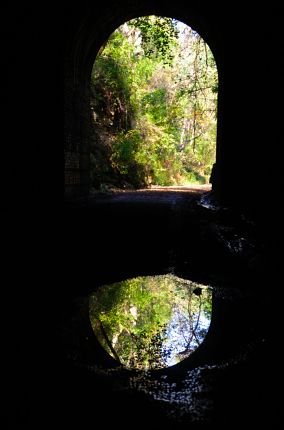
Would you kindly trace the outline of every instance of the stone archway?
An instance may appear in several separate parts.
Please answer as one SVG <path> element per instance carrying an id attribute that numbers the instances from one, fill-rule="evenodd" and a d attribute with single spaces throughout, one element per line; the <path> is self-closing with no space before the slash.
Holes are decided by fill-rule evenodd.
<path id="1" fill-rule="evenodd" d="M 65 195 L 67 200 L 88 195 L 89 185 L 89 141 L 91 121 L 91 113 L 89 107 L 89 83 L 91 71 L 95 58 L 100 47 L 114 30 L 122 23 L 135 17 L 152 14 L 175 17 L 196 30 L 209 45 L 215 57 L 220 75 L 221 63 L 218 53 L 218 43 L 212 30 L 212 22 L 207 21 L 207 17 L 192 7 L 186 8 L 178 2 L 174 5 L 165 5 L 161 2 L 157 2 L 154 6 L 147 1 L 139 6 L 126 2 L 125 7 L 118 10 L 110 9 L 102 10 L 100 20 L 99 15 L 95 9 L 90 9 L 84 20 L 78 26 L 66 50 L 65 67 Z M 216 146 L 219 147 L 218 137 Z"/>
<path id="2" fill-rule="evenodd" d="M 87 195 L 89 187 L 89 156 L 88 141 L 90 121 L 89 100 L 89 82 L 92 66 L 99 49 L 113 31 L 123 23 L 137 16 L 152 15 L 170 16 L 185 23 L 197 31 L 210 47 L 217 63 L 219 80 L 218 103 L 218 119 L 216 153 L 216 162 L 213 178 L 213 191 L 221 204 L 245 210 L 256 216 L 263 210 L 261 203 L 263 188 L 255 186 L 255 181 L 259 176 L 260 166 L 267 166 L 269 170 L 273 164 L 273 154 L 266 151 L 267 142 L 271 141 L 271 133 L 276 136 L 277 131 L 271 129 L 270 125 L 273 121 L 270 99 L 275 96 L 263 92 L 263 82 L 267 81 L 266 72 L 273 79 L 275 59 L 279 57 L 276 38 L 274 47 L 270 44 L 266 32 L 259 32 L 259 24 L 264 25 L 267 20 L 264 11 L 240 7 L 232 13 L 221 5 L 203 5 L 189 2 L 185 4 L 180 0 L 165 4 L 162 0 L 146 0 L 142 3 L 123 0 L 116 2 L 109 1 L 100 5 L 89 2 L 71 11 L 65 32 L 65 197 L 70 200 Z M 275 55 L 270 58 L 263 55 L 264 46 L 267 51 L 272 49 Z"/>

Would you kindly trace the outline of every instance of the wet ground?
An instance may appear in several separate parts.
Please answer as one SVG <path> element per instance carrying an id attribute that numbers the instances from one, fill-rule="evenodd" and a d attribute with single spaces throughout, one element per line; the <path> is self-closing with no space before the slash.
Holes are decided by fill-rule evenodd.
<path id="1" fill-rule="evenodd" d="M 168 425 L 181 428 L 186 425 L 203 424 L 227 425 L 231 429 L 235 424 L 256 423 L 260 407 L 268 408 L 267 399 L 268 375 L 264 370 L 268 362 L 268 349 L 266 333 L 263 326 L 258 326 L 260 317 L 259 313 L 265 305 L 252 294 L 246 294 L 234 289 L 215 289 L 212 325 L 204 342 L 187 360 L 169 368 L 151 371 L 131 371 L 123 368 L 101 351 L 91 330 L 86 316 L 88 312 L 86 302 L 82 299 L 73 304 L 72 317 L 61 326 L 61 342 L 69 363 L 79 378 L 76 382 L 76 389 L 80 388 L 80 396 L 68 397 L 67 405 L 72 404 L 75 411 L 79 411 L 84 422 L 90 421 L 94 412 L 102 420 L 108 408 L 115 414 L 115 422 L 129 424 L 134 416 L 142 425 L 163 426 Z M 93 404 L 98 401 L 95 386 L 99 393 L 99 408 L 93 408 Z M 68 394 L 73 388 L 74 379 L 69 382 Z M 263 417 L 267 416 L 264 408 Z"/>
<path id="2" fill-rule="evenodd" d="M 64 277 L 55 280 L 51 294 L 49 318 L 54 329 L 46 338 L 45 353 L 49 358 L 39 379 L 29 391 L 29 409 L 33 422 L 45 416 L 48 422 L 65 427 L 76 425 L 83 429 L 95 425 L 98 421 L 108 428 L 158 427 L 183 428 L 196 425 L 222 425 L 226 428 L 264 423 L 270 424 L 273 418 L 272 407 L 274 399 L 270 376 L 271 351 L 268 341 L 271 329 L 271 314 L 272 300 L 267 291 L 266 265 L 264 245 L 257 223 L 245 214 L 217 206 L 209 190 L 158 190 L 133 192 L 118 192 L 94 195 L 89 199 L 72 204 L 67 208 L 87 208 L 91 211 L 65 211 L 62 226 L 63 247 L 54 251 L 60 267 L 64 267 Z M 100 285 L 117 282 L 137 276 L 159 275 L 169 273 L 213 287 L 212 323 L 204 343 L 187 359 L 175 366 L 151 372 L 129 371 L 120 367 L 103 349 L 95 337 L 90 324 L 87 297 Z"/>

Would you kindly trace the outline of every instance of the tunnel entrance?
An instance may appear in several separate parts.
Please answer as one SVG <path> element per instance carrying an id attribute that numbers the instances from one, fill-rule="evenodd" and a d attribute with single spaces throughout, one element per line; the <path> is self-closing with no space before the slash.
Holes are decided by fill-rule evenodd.
<path id="1" fill-rule="evenodd" d="M 216 57 L 219 75 L 218 110 L 218 133 L 215 189 L 223 199 L 218 209 L 178 199 L 168 205 L 163 198 L 155 208 L 145 205 L 145 195 L 130 208 L 118 204 L 116 200 L 94 203 L 94 211 L 82 212 L 82 221 L 69 212 L 65 214 L 63 251 L 54 234 L 53 245 L 55 256 L 48 260 L 56 278 L 59 265 L 63 266 L 64 278 L 55 288 L 55 296 L 48 294 L 52 306 L 47 313 L 58 326 L 61 315 L 71 314 L 69 305 L 73 297 L 85 297 L 94 290 L 93 279 L 100 284 L 120 281 L 122 277 L 169 272 L 174 262 L 176 275 L 197 281 L 222 283 L 219 312 L 215 313 L 213 331 L 216 336 L 206 351 L 206 358 L 195 363 L 195 370 L 184 366 L 184 372 L 192 371 L 176 397 L 174 388 L 168 396 L 159 396 L 165 403 L 151 402 L 155 395 L 143 403 L 143 386 L 134 398 L 132 387 L 128 390 L 100 369 L 90 368 L 90 330 L 82 331 L 82 338 L 77 337 L 78 330 L 69 331 L 68 346 L 75 337 L 86 347 L 87 358 L 78 361 L 79 347 L 71 354 L 59 335 L 44 346 L 42 357 L 38 353 L 34 329 L 30 333 L 35 353 L 29 362 L 34 363 L 37 356 L 39 365 L 34 377 L 39 382 L 36 389 L 30 388 L 31 399 L 19 397 L 19 402 L 25 401 L 37 418 L 48 417 L 57 422 L 57 413 L 61 412 L 61 422 L 74 424 L 74 415 L 80 428 L 94 425 L 94 413 L 97 421 L 111 419 L 110 428 L 136 423 L 127 419 L 125 411 L 130 408 L 139 418 L 143 414 L 142 426 L 149 426 L 151 411 L 156 408 L 156 428 L 161 427 L 161 418 L 165 417 L 163 406 L 168 405 L 168 417 L 175 405 L 181 412 L 190 404 L 185 422 L 189 427 L 206 398 L 214 404 L 210 423 L 231 427 L 232 423 L 269 424 L 275 415 L 275 400 L 270 369 L 275 369 L 275 356 L 268 341 L 274 320 L 268 301 L 273 295 L 274 289 L 268 278 L 274 262 L 263 242 L 270 237 L 274 224 L 263 223 L 261 218 L 271 220 L 276 210 L 268 203 L 263 180 L 261 185 L 262 199 L 256 185 L 264 168 L 268 166 L 275 172 L 275 151 L 267 151 L 268 144 L 279 143 L 274 105 L 278 92 L 267 89 L 266 82 L 278 82 L 281 22 L 272 7 L 240 5 L 233 8 L 212 2 L 206 6 L 201 2 L 147 0 L 140 2 L 120 1 L 111 2 L 79 2 L 73 8 L 69 2 L 64 12 L 66 24 L 64 29 L 65 105 L 65 192 L 68 199 L 87 196 L 90 188 L 90 139 L 93 113 L 90 109 L 90 83 L 92 68 L 99 49 L 113 31 L 126 21 L 149 14 L 162 14 L 175 17 L 191 25 L 209 44 Z M 54 135 L 44 150 L 55 159 L 52 147 L 59 147 Z M 236 212 L 234 208 L 250 210 L 259 223 Z M 201 380 L 202 387 L 186 385 L 187 380 L 193 381 L 193 371 Z M 38 375 L 46 375 L 52 387 L 50 396 Z M 53 162 L 41 170 L 47 179 L 53 175 Z M 180 382 L 179 375 L 175 373 L 165 389 Z M 53 359 L 43 369 L 41 358 L 46 355 Z M 48 328 L 45 333 L 50 334 L 50 318 L 40 317 Z M 33 185 L 38 194 L 37 177 L 33 175 Z M 55 45 L 60 52 L 61 43 L 54 38 Z M 35 324 L 44 342 L 40 324 Z M 209 381 L 202 379 L 202 372 L 208 375 Z M 278 191 L 276 180 L 270 187 Z M 46 53 L 43 45 L 38 53 Z M 37 303 L 32 312 L 40 308 Z M 39 253 L 40 263 L 45 262 Z M 46 39 L 51 36 L 47 30 Z M 6 164 L 11 166 L 12 158 Z M 233 204 L 233 210 L 227 206 Z"/>
<path id="2" fill-rule="evenodd" d="M 218 75 L 215 61 L 211 50 L 199 34 L 183 23 L 174 19 L 156 16 L 144 16 L 126 22 L 117 29 L 101 47 L 92 68 L 91 88 L 92 133 L 90 139 L 90 179 L 92 188 L 103 190 L 110 188 L 141 188 L 155 186 L 187 186 L 191 184 L 209 184 L 212 166 L 215 161 L 216 141 Z"/>

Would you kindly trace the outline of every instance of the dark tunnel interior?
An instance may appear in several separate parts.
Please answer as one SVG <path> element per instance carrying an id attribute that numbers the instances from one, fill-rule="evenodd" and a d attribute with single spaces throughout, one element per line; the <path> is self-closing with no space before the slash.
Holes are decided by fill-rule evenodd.
<path id="1" fill-rule="evenodd" d="M 10 83 L 3 91 L 7 117 L 7 135 L 15 134 L 16 145 L 4 145 L 8 151 L 5 158 L 13 163 L 13 173 L 9 162 L 3 169 L 6 186 L 2 199 L 4 203 L 5 248 L 4 275 L 8 296 L 3 314 L 7 331 L 7 349 L 12 351 L 13 360 L 5 353 L 3 368 L 4 418 L 42 428 L 46 425 L 86 428 L 102 425 L 109 428 L 152 427 L 189 428 L 202 425 L 231 427 L 266 424 L 272 428 L 278 413 L 273 374 L 274 352 L 270 345 L 274 316 L 274 265 L 270 241 L 273 229 L 277 228 L 278 210 L 275 204 L 279 191 L 276 142 L 280 142 L 278 126 L 277 91 L 270 89 L 273 81 L 280 82 L 281 22 L 281 8 L 270 3 L 249 7 L 244 1 L 236 4 L 151 0 L 138 1 L 122 0 L 100 2 L 85 1 L 75 3 L 66 2 L 54 7 L 44 2 L 41 7 L 29 3 L 19 11 L 5 10 L 10 19 L 2 27 L 5 44 L 4 82 Z M 152 14 L 176 18 L 196 30 L 210 47 L 216 60 L 219 76 L 217 149 L 211 192 L 139 193 L 134 197 L 129 193 L 89 198 L 90 73 L 99 48 L 119 25 L 132 18 Z M 102 349 L 92 331 L 88 317 L 87 298 L 98 286 L 139 276 L 159 275 L 168 273 L 213 287 L 212 323 L 205 340 L 193 354 L 177 365 L 156 371 L 141 373 L 122 368 Z M 64 121 L 64 158 L 62 147 Z M 21 145 L 25 133 L 25 146 Z"/>

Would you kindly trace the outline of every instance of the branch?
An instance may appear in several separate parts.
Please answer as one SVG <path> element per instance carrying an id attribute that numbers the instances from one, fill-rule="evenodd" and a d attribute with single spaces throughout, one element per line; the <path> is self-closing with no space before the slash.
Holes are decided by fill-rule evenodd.
<path id="1" fill-rule="evenodd" d="M 203 91 L 207 89 L 212 89 L 212 86 L 214 85 L 208 85 L 210 86 L 195 88 L 197 89 L 188 90 L 187 93 L 189 94 L 196 93 L 200 91 Z"/>
<path id="2" fill-rule="evenodd" d="M 192 334 L 189 339 L 186 348 L 186 350 L 189 349 L 191 343 L 193 339 L 193 337 L 195 338 L 199 346 L 200 344 L 200 343 L 198 339 L 197 340 L 196 330 L 199 324 L 200 317 L 201 313 L 202 302 L 201 301 L 201 297 L 199 297 L 199 305 L 198 316 L 195 325 L 194 329 L 193 326 L 193 324 L 191 311 L 190 307 L 191 301 L 192 296 L 190 296 L 188 303 L 188 312 L 190 324 L 190 329 L 192 333 Z"/>
<path id="3" fill-rule="evenodd" d="M 121 364 L 120 360 L 118 356 L 109 339 L 102 323 L 100 320 L 101 319 L 97 319 L 99 323 L 100 328 L 103 336 L 108 346 L 116 360 Z"/>

